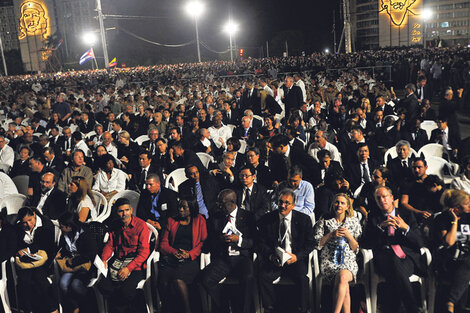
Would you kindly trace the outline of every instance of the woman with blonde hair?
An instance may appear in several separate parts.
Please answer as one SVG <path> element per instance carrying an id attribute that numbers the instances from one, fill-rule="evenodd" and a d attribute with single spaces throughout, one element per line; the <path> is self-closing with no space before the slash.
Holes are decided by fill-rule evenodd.
<path id="1" fill-rule="evenodd" d="M 358 239 L 362 231 L 359 219 L 355 217 L 351 199 L 344 193 L 335 194 L 329 213 L 321 218 L 315 226 L 314 237 L 317 245 L 317 249 L 321 250 L 320 255 L 320 265 L 323 278 L 334 283 L 333 294 L 333 305 L 335 313 L 340 313 L 342 309 L 344 313 L 350 313 L 351 309 L 351 302 L 349 290 L 349 283 L 355 279 L 358 270 L 358 266 L 356 260 L 356 254 L 358 250 Z"/>
<path id="2" fill-rule="evenodd" d="M 371 112 L 371 107 L 369 98 L 364 97 L 363 99 L 362 97 L 361 103 L 361 107 L 367 114 Z"/>
<path id="3" fill-rule="evenodd" d="M 79 222 L 85 223 L 88 219 L 92 221 L 96 219 L 97 215 L 96 204 L 93 194 L 89 185 L 87 181 L 82 177 L 74 176 L 68 186 L 68 189 L 70 193 L 69 204 L 70 211 L 78 215 Z"/>
<path id="4" fill-rule="evenodd" d="M 437 267 L 438 271 L 438 281 L 443 280 L 439 278 L 450 278 L 451 285 L 445 297 L 445 308 L 437 311 L 448 312 L 455 312 L 459 310 L 455 307 L 462 305 L 461 310 L 465 307 L 466 301 L 463 297 L 466 293 L 470 280 L 470 195 L 461 190 L 448 189 L 441 195 L 441 204 L 444 210 L 441 214 L 437 215 L 434 221 L 433 233 L 437 249 L 435 254 Z"/>

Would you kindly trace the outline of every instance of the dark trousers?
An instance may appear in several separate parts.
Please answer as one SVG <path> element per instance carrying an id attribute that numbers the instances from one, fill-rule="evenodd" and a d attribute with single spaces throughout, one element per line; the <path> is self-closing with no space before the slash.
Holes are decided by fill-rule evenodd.
<path id="1" fill-rule="evenodd" d="M 455 270 L 453 274 L 452 281 L 449 293 L 448 301 L 453 302 L 451 303 L 457 304 L 466 291 L 469 285 L 470 279 L 470 258 L 466 258 L 466 259 L 453 263 L 452 266 Z"/>
<path id="2" fill-rule="evenodd" d="M 308 308 L 309 287 L 307 274 L 308 270 L 308 262 L 305 260 L 300 260 L 290 265 L 285 265 L 282 267 L 278 267 L 271 262 L 264 260 L 260 263 L 259 283 L 263 306 L 267 310 L 274 310 L 275 301 L 275 292 L 273 282 L 275 280 L 280 276 L 289 278 L 293 280 L 299 296 L 297 303 L 299 303 L 298 311 L 302 312 L 306 312 Z"/>
<path id="3" fill-rule="evenodd" d="M 418 307 L 413 292 L 411 282 L 409 281 L 409 277 L 416 272 L 415 265 L 413 261 L 408 256 L 403 259 L 398 258 L 391 249 L 374 251 L 374 266 L 378 274 L 385 277 L 387 283 L 391 286 L 387 291 L 386 302 L 384 312 L 396 312 L 402 300 L 407 313 L 414 313 L 418 312 Z"/>
<path id="4" fill-rule="evenodd" d="M 122 281 L 112 281 L 109 276 L 101 280 L 98 284 L 98 290 L 102 293 L 104 297 L 108 299 L 108 304 L 111 313 L 118 313 L 125 312 L 129 309 L 132 302 L 136 295 L 136 290 L 137 284 L 144 278 L 142 271 L 136 270 L 130 274 L 126 280 Z"/>
<path id="5" fill-rule="evenodd" d="M 223 312 L 227 310 L 227 308 L 224 304 L 223 298 L 221 292 L 223 287 L 219 283 L 223 278 L 229 276 L 239 278 L 241 288 L 243 295 L 243 301 L 241 306 L 244 313 L 250 312 L 253 304 L 254 276 L 252 257 L 244 256 L 228 256 L 216 258 L 204 269 L 202 276 L 202 284 L 211 297 L 215 306 L 212 312 Z"/>
<path id="6" fill-rule="evenodd" d="M 52 289 L 47 278 L 46 268 L 42 267 L 21 270 L 17 270 L 18 282 L 18 294 L 19 304 L 24 312 L 40 311 L 47 312 L 51 312 L 57 309 L 57 305 L 56 301 L 52 295 Z"/>

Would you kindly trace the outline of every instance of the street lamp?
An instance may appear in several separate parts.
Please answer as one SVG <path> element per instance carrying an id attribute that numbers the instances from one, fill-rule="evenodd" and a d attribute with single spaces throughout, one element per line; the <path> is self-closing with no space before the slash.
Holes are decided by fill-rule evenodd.
<path id="1" fill-rule="evenodd" d="M 90 31 L 88 32 L 87 32 L 82 35 L 82 39 L 84 43 L 92 48 L 97 41 L 97 37 L 95 33 Z M 97 58 L 94 58 L 94 61 L 95 63 L 97 69 L 98 67 L 96 59 Z"/>
<path id="2" fill-rule="evenodd" d="M 197 48 L 198 60 L 199 64 L 201 62 L 200 49 L 199 37 L 198 28 L 198 19 L 202 14 L 204 10 L 204 4 L 200 2 L 196 1 L 193 1 L 186 4 L 186 11 L 189 15 L 193 17 L 195 21 L 196 37 Z"/>
<path id="3" fill-rule="evenodd" d="M 233 60 L 233 52 L 232 37 L 238 30 L 238 24 L 236 24 L 232 21 L 230 21 L 225 25 L 224 30 L 225 32 L 229 34 L 230 48 L 230 56 L 232 62 Z"/>
<path id="4" fill-rule="evenodd" d="M 329 54 L 330 50 L 327 48 L 324 50 L 325 54 Z"/>
<path id="5" fill-rule="evenodd" d="M 426 48 L 426 38 L 427 32 L 426 34 L 427 26 L 426 21 L 427 21 L 433 17 L 434 12 L 429 8 L 424 8 L 421 13 L 422 18 L 424 23 L 423 42 L 423 47 Z"/>

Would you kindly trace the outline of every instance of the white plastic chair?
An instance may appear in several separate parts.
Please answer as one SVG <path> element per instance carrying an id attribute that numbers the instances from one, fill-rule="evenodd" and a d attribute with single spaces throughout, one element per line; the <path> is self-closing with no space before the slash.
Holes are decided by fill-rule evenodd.
<path id="1" fill-rule="evenodd" d="M 134 140 L 139 146 L 141 146 L 143 142 L 150 140 L 150 139 L 148 135 L 142 135 L 138 137 Z"/>
<path id="2" fill-rule="evenodd" d="M 260 121 L 261 121 L 261 126 L 264 126 L 264 120 L 261 116 L 255 115 L 253 115 L 253 119 L 254 118 Z"/>
<path id="3" fill-rule="evenodd" d="M 372 310 L 370 287 L 370 262 L 372 258 L 372 254 L 371 250 L 361 249 L 360 248 L 359 252 L 362 256 L 362 264 L 363 272 L 361 277 L 357 277 L 357 280 L 355 284 L 360 284 L 364 286 L 367 312 L 376 312 Z M 321 312 L 322 288 L 323 281 L 322 276 L 320 271 L 319 258 L 319 251 L 314 249 L 314 274 L 316 286 L 316 297 L 315 301 L 316 307 L 316 312 Z"/>
<path id="4" fill-rule="evenodd" d="M 2 276 L 0 282 L 0 297 L 2 302 L 4 313 L 9 313 L 13 312 L 11 310 L 8 292 L 7 285 L 7 274 L 6 267 L 6 263 L 10 261 L 6 260 L 1 263 L 1 270 Z"/>
<path id="5" fill-rule="evenodd" d="M 167 177 L 165 181 L 165 187 L 173 190 L 177 192 L 178 192 L 178 186 L 182 183 L 188 179 L 185 174 L 185 169 L 183 168 L 178 168 L 170 173 Z"/>
<path id="6" fill-rule="evenodd" d="M 240 139 L 239 142 L 240 140 L 240 148 L 238 152 L 244 154 L 246 151 L 247 145 L 246 141 Z"/>
<path id="7" fill-rule="evenodd" d="M 236 127 L 236 125 L 230 124 L 225 125 L 228 126 L 230 128 L 232 133 L 233 133 L 233 131 Z"/>
<path id="8" fill-rule="evenodd" d="M 27 201 L 27 197 L 24 195 L 20 194 L 17 194 L 13 195 L 8 195 L 4 197 L 0 200 L 0 210 L 4 208 L 5 206 L 6 210 L 6 214 L 9 215 L 16 215 L 21 207 L 25 206 L 25 205 Z"/>
<path id="9" fill-rule="evenodd" d="M 198 152 L 196 153 L 199 158 L 206 169 L 207 169 L 210 163 L 213 162 L 214 162 L 214 158 L 210 155 L 206 153 L 202 152 Z"/>
<path id="10" fill-rule="evenodd" d="M 384 117 L 383 120 L 391 118 L 391 120 L 392 118 L 394 122 L 398 120 L 400 118 L 396 115 L 388 115 Z"/>
<path id="11" fill-rule="evenodd" d="M 439 128 L 438 127 L 436 122 L 431 120 L 424 120 L 426 121 L 422 121 L 420 126 L 421 128 L 422 129 L 426 131 L 428 137 L 428 141 L 429 140 L 431 136 L 431 132 L 435 129 Z"/>
<path id="12" fill-rule="evenodd" d="M 377 312 L 377 287 L 380 282 L 385 282 L 385 278 L 378 275 L 375 271 L 372 259 L 373 258 L 373 254 L 372 250 L 368 250 L 368 253 L 372 256 L 369 263 L 370 274 L 371 288 L 370 287 L 371 294 L 371 298 L 372 312 Z M 420 290 L 421 301 L 421 305 L 425 312 L 427 312 L 427 299 L 428 289 L 429 283 L 427 278 L 423 277 L 414 274 L 409 277 L 410 282 L 413 283 L 417 282 L 421 285 Z M 421 255 L 426 255 L 426 262 L 428 268 L 431 263 L 431 255 L 430 251 L 426 248 L 421 248 Z"/>
<path id="13" fill-rule="evenodd" d="M 386 151 L 384 155 L 384 163 L 386 166 L 388 161 L 390 158 L 390 160 L 397 157 L 398 156 L 395 145 Z M 418 155 L 418 153 L 414 149 L 410 147 L 410 156 L 414 156 L 413 155 L 417 157 Z"/>
<path id="14" fill-rule="evenodd" d="M 136 214 L 137 206 L 139 201 L 140 195 L 138 192 L 131 190 L 126 190 L 119 192 L 116 194 L 109 200 L 108 205 L 108 210 L 111 214 L 112 212 L 112 208 L 115 202 L 120 198 L 125 198 L 129 200 L 130 204 L 133 209 L 133 213 L 134 217 Z"/>
<path id="15" fill-rule="evenodd" d="M 12 180 L 17 188 L 18 192 L 23 195 L 27 196 L 28 187 L 29 181 L 29 176 L 27 175 L 19 175 L 14 177 L 13 176 Z"/>
<path id="16" fill-rule="evenodd" d="M 87 139 L 88 139 L 97 134 L 96 133 L 95 131 L 91 131 L 89 132 L 85 135 L 86 140 Z"/>
<path id="17" fill-rule="evenodd" d="M 108 218 L 111 212 L 108 209 L 108 204 L 106 199 L 104 195 L 99 192 L 95 190 L 91 190 L 94 196 L 96 204 L 95 207 L 97 211 L 97 215 L 95 220 L 93 221 L 103 222 Z"/>
<path id="18" fill-rule="evenodd" d="M 442 158 L 444 154 L 448 155 L 448 153 L 446 149 L 445 149 L 443 145 L 436 143 L 429 143 L 420 148 L 418 152 L 418 156 L 421 156 L 422 153 L 426 159 L 431 156 L 434 156 Z"/>
<path id="19" fill-rule="evenodd" d="M 452 167 L 450 163 L 444 159 L 440 157 L 432 156 L 430 156 L 426 158 L 426 160 L 428 168 L 426 172 L 428 175 L 433 174 L 438 176 L 443 180 L 445 184 L 450 184 L 452 181 L 454 177 L 452 173 Z M 445 170 L 447 167 L 448 175 Z"/>

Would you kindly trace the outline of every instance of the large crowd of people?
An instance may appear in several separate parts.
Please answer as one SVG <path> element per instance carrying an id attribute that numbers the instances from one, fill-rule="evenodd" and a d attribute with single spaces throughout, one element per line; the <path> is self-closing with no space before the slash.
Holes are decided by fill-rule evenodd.
<path id="1" fill-rule="evenodd" d="M 437 312 L 461 312 L 465 307 L 470 275 L 470 140 L 462 137 L 456 114 L 470 110 L 470 52 L 469 48 L 397 49 L 341 54 L 314 54 L 306 56 L 225 61 L 0 77 L 0 107 L 1 117 L 0 140 L 1 198 L 25 192 L 28 204 L 20 209 L 13 222 L 5 208 L 0 215 L 0 261 L 15 257 L 19 306 L 24 312 L 57 312 L 60 303 L 65 312 L 88 312 L 96 310 L 87 287 L 94 273 L 97 254 L 108 272 L 95 286 L 107 300 L 110 312 L 138 312 L 136 288 L 148 269 L 146 260 L 153 251 L 159 252 L 157 289 L 163 312 L 230 312 L 227 299 L 234 296 L 231 312 L 254 312 L 257 292 L 265 312 L 278 312 L 284 303 L 277 297 L 273 281 L 282 276 L 293 280 L 292 312 L 310 312 L 308 267 L 312 252 L 317 249 L 322 278 L 333 286 L 331 311 L 348 313 L 363 301 L 353 297 L 349 286 L 362 275 L 357 258 L 359 248 L 371 249 L 375 271 L 386 280 L 385 289 L 379 296 L 381 312 L 423 312 L 408 277 L 435 273 L 438 288 Z M 48 281 L 53 262 L 59 264 L 59 297 Z M 220 282 L 227 277 L 235 277 L 240 287 L 228 295 Z M 117 198 L 110 215 L 101 221 L 102 197 L 109 201 Z M 121 194 L 128 189 L 140 194 L 136 204 Z M 432 264 L 424 264 L 421 248 L 428 248 L 433 258 Z M 27 186 L 20 187 L 14 177 L 28 176 Z M 103 244 L 103 232 L 108 232 L 107 241 Z M 158 240 L 150 240 L 154 229 Z"/>

